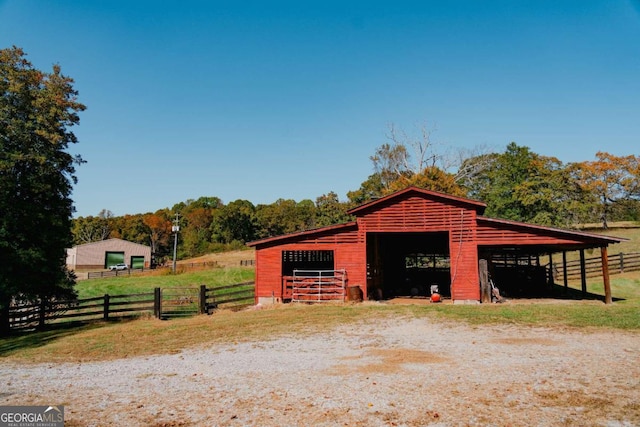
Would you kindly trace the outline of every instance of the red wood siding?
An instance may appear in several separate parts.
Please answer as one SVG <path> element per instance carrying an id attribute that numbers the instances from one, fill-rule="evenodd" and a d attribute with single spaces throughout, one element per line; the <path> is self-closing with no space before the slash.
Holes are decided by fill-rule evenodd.
<path id="1" fill-rule="evenodd" d="M 577 244 L 585 243 L 583 239 L 574 239 L 559 235 L 559 233 L 553 234 L 549 231 L 526 230 L 520 229 L 516 226 L 499 224 L 483 223 L 481 222 L 477 229 L 477 241 L 478 245 L 504 246 L 512 245 L 516 246 L 523 245 L 548 245 Z"/>
<path id="2" fill-rule="evenodd" d="M 365 214 L 357 220 L 359 229 L 366 232 L 413 232 L 436 231 L 447 231 L 453 228 L 475 224 L 475 212 L 458 205 L 445 204 L 441 202 L 415 196 L 381 206 L 379 210 Z M 471 215 L 465 214 L 464 220 L 461 216 L 463 212 L 467 212 Z"/>
<path id="3" fill-rule="evenodd" d="M 450 250 L 451 286 L 451 296 L 453 300 L 480 300 L 480 295 L 478 265 L 478 255 L 476 239 L 477 228 L 476 217 L 476 212 L 472 210 L 457 210 L 459 211 L 449 217 L 453 220 L 450 223 L 450 240 L 449 244 Z"/>
<path id="4" fill-rule="evenodd" d="M 334 269 L 345 269 L 347 272 L 348 286 L 359 285 L 366 294 L 366 247 L 364 242 L 357 242 L 357 235 L 349 238 L 352 242 L 345 243 L 329 242 L 322 243 L 317 241 L 309 242 L 290 243 L 258 250 L 256 252 L 256 298 L 263 297 L 273 297 L 277 299 L 282 299 L 282 252 L 288 250 L 334 250 Z"/>

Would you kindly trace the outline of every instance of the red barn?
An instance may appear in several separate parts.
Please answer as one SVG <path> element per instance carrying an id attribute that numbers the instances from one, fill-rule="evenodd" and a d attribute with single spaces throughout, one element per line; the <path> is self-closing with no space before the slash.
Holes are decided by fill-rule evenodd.
<path id="1" fill-rule="evenodd" d="M 540 255 L 600 247 L 605 256 L 607 246 L 625 239 L 482 217 L 486 206 L 482 202 L 412 187 L 356 207 L 348 212 L 357 219 L 352 222 L 249 242 L 256 250 L 256 302 L 261 304 L 294 300 L 324 300 L 343 299 L 347 296 L 380 299 L 398 296 L 429 296 L 433 285 L 437 287 L 440 294 L 458 303 L 487 301 L 487 274 L 502 289 L 514 295 L 539 293 L 548 285 L 548 267 L 540 264 Z M 605 288 L 608 284 L 608 274 L 604 264 Z"/>

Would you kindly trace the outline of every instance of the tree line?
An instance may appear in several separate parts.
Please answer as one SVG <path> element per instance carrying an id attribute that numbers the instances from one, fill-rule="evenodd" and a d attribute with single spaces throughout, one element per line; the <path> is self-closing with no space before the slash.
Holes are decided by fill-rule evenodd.
<path id="1" fill-rule="evenodd" d="M 80 217 L 73 221 L 74 242 L 80 244 L 115 237 L 151 246 L 157 262 L 161 263 L 172 253 L 173 243 L 172 224 L 180 224 L 178 258 L 192 257 L 211 252 L 243 248 L 249 241 L 346 222 L 354 219 L 346 212 L 354 207 L 412 185 L 422 188 L 479 200 L 487 203 L 486 216 L 563 228 L 573 228 L 584 223 L 598 223 L 606 229 L 609 221 L 640 221 L 640 156 L 615 156 L 605 152 L 597 153 L 594 160 L 564 164 L 556 158 L 535 154 L 530 148 L 511 142 L 503 152 L 445 154 L 437 152 L 428 132 L 422 132 L 420 139 L 412 139 L 405 134 L 400 137 L 392 126 L 388 142 L 378 147 L 371 159 L 374 171 L 357 189 L 347 193 L 347 200 L 342 200 L 332 191 L 315 198 L 302 200 L 280 199 L 271 204 L 254 204 L 247 200 L 236 200 L 226 204 L 219 197 L 201 197 L 195 200 L 190 199 L 152 213 L 117 216 L 105 209 L 96 216 Z"/>

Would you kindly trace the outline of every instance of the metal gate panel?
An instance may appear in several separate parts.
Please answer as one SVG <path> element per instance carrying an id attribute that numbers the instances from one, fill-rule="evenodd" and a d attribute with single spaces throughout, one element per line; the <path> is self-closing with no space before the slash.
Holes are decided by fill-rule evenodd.
<path id="1" fill-rule="evenodd" d="M 199 313 L 199 305 L 200 289 L 196 287 L 191 288 L 162 288 L 160 291 L 160 316 L 164 318 L 168 317 L 191 316 Z"/>

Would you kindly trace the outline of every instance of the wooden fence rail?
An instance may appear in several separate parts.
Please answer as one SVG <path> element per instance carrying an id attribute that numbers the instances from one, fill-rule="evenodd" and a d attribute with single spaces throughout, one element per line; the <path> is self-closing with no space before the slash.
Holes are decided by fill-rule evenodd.
<path id="1" fill-rule="evenodd" d="M 172 266 L 160 266 L 153 269 L 149 268 L 133 268 L 125 270 L 112 270 L 92 272 L 87 272 L 87 279 L 127 276 L 134 274 L 146 272 L 172 269 Z M 182 270 L 202 268 L 205 267 L 217 267 L 218 265 L 217 261 L 208 261 L 206 262 L 201 262 L 181 263 L 177 264 L 177 268 Z"/>
<path id="2" fill-rule="evenodd" d="M 9 328 L 14 330 L 42 329 L 46 326 L 71 321 L 81 321 L 81 322 L 152 315 L 158 318 L 166 318 L 187 314 L 210 313 L 217 308 L 239 308 L 254 304 L 255 282 L 244 282 L 238 284 L 208 288 L 204 285 L 187 288 L 155 288 L 153 292 L 122 295 L 108 295 L 83 299 L 51 302 L 45 301 L 36 303 L 15 305 L 9 308 Z M 188 294 L 188 300 L 181 296 L 184 293 Z M 195 309 L 188 310 L 191 303 Z M 167 294 L 171 300 L 167 302 Z"/>
<path id="3" fill-rule="evenodd" d="M 613 275 L 627 272 L 640 270 L 640 253 L 619 253 L 617 254 L 608 256 L 609 274 Z M 585 258 L 585 273 L 586 277 L 592 277 L 602 275 L 601 257 Z M 581 264 L 580 260 L 573 260 L 566 263 L 567 279 L 577 279 L 581 277 Z M 562 263 L 556 261 L 554 264 L 554 275 L 557 280 L 563 278 L 564 272 Z"/>

